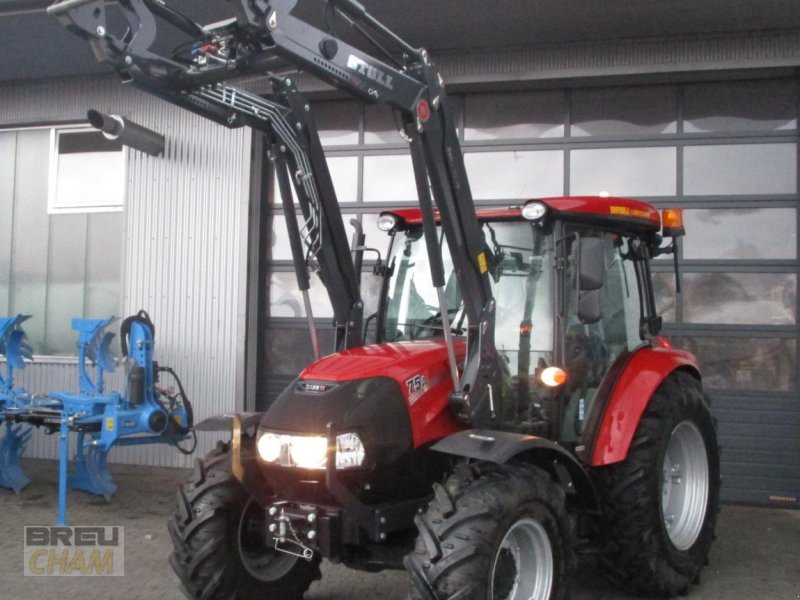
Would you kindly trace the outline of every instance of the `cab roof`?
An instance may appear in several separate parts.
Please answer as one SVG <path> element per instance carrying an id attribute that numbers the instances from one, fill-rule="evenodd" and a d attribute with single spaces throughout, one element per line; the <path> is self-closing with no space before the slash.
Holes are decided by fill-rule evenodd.
<path id="1" fill-rule="evenodd" d="M 530 202 L 540 202 L 548 207 L 551 216 L 569 220 L 608 226 L 612 225 L 623 230 L 629 230 L 646 233 L 650 232 L 657 233 L 661 228 L 661 220 L 658 210 L 650 204 L 640 200 L 628 198 L 592 196 L 577 196 L 573 197 L 556 197 L 536 199 Z M 522 204 L 505 207 L 494 207 L 478 208 L 476 212 L 478 218 L 481 222 L 522 220 Z M 406 229 L 422 224 L 421 210 L 417 207 L 383 211 L 399 218 L 398 229 Z M 438 209 L 435 213 L 438 222 Z"/>

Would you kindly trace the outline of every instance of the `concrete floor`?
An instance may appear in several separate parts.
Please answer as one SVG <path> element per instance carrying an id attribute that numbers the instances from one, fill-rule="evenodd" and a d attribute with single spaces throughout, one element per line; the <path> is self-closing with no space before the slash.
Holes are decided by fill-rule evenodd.
<path id="1" fill-rule="evenodd" d="M 54 525 L 56 513 L 56 464 L 51 462 L 27 461 L 26 472 L 35 481 L 18 496 L 5 489 L 0 490 L 0 598 L 51 600 L 78 599 L 181 600 L 177 582 L 167 562 L 172 545 L 164 523 L 173 511 L 176 486 L 187 474 L 179 470 L 126 467 L 112 467 L 119 490 L 111 503 L 80 492 L 70 494 L 70 525 L 120 525 L 125 527 L 125 577 L 23 577 L 23 525 Z M 702 572 L 700 584 L 692 588 L 688 598 L 695 600 L 800 600 L 800 511 L 725 506 L 720 516 L 717 541 L 712 549 L 710 565 Z M 404 572 L 369 574 L 351 571 L 343 567 L 323 564 L 323 580 L 314 583 L 305 597 L 310 600 L 405 600 L 407 586 Z M 574 600 L 631 600 L 631 596 L 621 594 L 606 584 L 592 566 L 575 575 Z"/>

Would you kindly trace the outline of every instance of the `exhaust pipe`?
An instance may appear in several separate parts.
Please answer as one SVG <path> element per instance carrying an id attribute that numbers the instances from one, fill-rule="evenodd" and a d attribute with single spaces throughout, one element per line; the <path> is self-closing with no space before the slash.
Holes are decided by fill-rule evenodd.
<path id="1" fill-rule="evenodd" d="M 110 140 L 117 140 L 122 144 L 152 156 L 158 156 L 163 154 L 165 146 L 165 137 L 158 133 L 118 115 L 107 115 L 94 110 L 88 110 L 87 115 L 88 122 L 95 128 L 103 132 L 104 136 Z"/>

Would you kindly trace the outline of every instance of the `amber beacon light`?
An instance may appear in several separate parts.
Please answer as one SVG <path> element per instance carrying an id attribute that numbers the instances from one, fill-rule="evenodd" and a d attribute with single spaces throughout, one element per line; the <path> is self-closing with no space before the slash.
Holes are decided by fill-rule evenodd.
<path id="1" fill-rule="evenodd" d="M 662 231 L 664 237 L 677 237 L 685 235 L 685 231 L 683 219 L 683 213 L 682 209 L 671 208 L 673 209 L 662 209 Z"/>

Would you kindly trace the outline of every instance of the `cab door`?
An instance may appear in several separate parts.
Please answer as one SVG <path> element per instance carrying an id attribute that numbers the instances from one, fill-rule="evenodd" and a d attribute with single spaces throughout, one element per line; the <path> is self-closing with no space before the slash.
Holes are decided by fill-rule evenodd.
<path id="1" fill-rule="evenodd" d="M 639 242 L 634 238 L 581 225 L 565 225 L 559 246 L 563 267 L 559 283 L 561 294 L 560 302 L 559 353 L 568 380 L 561 391 L 561 415 L 554 427 L 559 440 L 566 443 L 575 443 L 580 439 L 604 382 L 614 365 L 624 360 L 627 355 L 644 342 L 645 311 L 641 298 L 646 297 L 641 282 L 642 269 L 637 269 L 637 262 L 645 260 L 637 246 Z"/>

